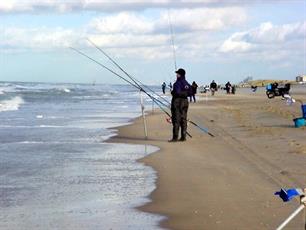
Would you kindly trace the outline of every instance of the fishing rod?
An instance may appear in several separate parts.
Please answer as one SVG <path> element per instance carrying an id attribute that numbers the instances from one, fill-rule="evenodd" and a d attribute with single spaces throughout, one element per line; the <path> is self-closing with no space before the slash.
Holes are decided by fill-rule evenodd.
<path id="1" fill-rule="evenodd" d="M 104 65 L 98 61 L 92 58 L 86 54 L 82 52 L 75 48 L 71 47 L 68 47 L 71 49 L 83 56 L 89 59 L 102 67 L 115 75 L 128 83 L 137 88 L 138 88 L 137 86 L 117 73 L 113 70 Z"/>
<path id="2" fill-rule="evenodd" d="M 202 127 L 196 123 L 191 120 L 188 119 L 188 123 L 189 122 L 198 128 L 212 137 L 216 137 L 211 133 L 209 132 L 207 128 Z"/>
<path id="3" fill-rule="evenodd" d="M 92 41 L 88 39 L 87 40 L 95 47 L 105 56 L 116 66 L 128 77 L 134 82 L 135 85 L 145 93 L 153 100 L 151 95 L 148 94 L 141 86 L 141 85 L 145 85 L 140 82 L 140 81 L 133 77 L 124 70 L 115 60 L 106 53 L 103 49 L 98 46 Z M 202 131 L 213 137 L 215 136 L 209 132 L 208 129 L 204 128 L 192 121 L 188 119 L 187 121 L 191 123 L 193 125 L 198 128 Z M 168 109 L 168 107 L 170 104 L 166 99 L 166 101 L 168 104 L 168 106 L 160 100 L 153 97 L 155 99 L 155 103 L 158 102 L 162 105 L 166 106 Z M 162 98 L 162 97 L 146 86 L 148 88 L 154 93 L 160 97 Z M 168 112 L 167 114 L 171 119 L 171 116 Z M 187 133 L 189 137 L 190 136 L 191 138 L 191 135 Z"/>
<path id="4" fill-rule="evenodd" d="M 85 57 L 94 62 L 100 66 L 107 70 L 118 77 L 131 85 L 141 91 L 145 93 L 149 98 L 155 102 L 160 109 L 170 118 L 172 118 L 171 117 L 170 113 L 165 110 L 159 102 L 158 100 L 148 93 L 141 87 L 139 85 L 135 84 L 123 77 L 119 74 L 115 72 L 115 71 L 104 65 L 98 61 L 79 50 L 75 48 L 71 47 L 68 47 L 73 50 L 79 54 Z M 191 134 L 187 132 L 187 135 L 192 138 Z"/>
<path id="5" fill-rule="evenodd" d="M 150 97 L 151 99 L 160 103 L 158 100 L 151 95 L 145 92 L 142 87 L 139 86 L 123 77 L 119 74 L 115 72 L 115 71 L 104 65 L 98 61 L 89 56 L 83 52 L 82 52 L 75 48 L 71 47 L 68 47 L 83 56 L 89 59 L 102 67 L 110 72 L 123 80 L 133 86 L 139 90 L 140 90 L 146 93 L 146 95 Z M 165 111 L 169 117 L 171 117 L 169 113 L 166 111 Z M 161 103 L 163 106 L 164 104 Z"/>
<path id="6" fill-rule="evenodd" d="M 89 42 L 97 49 L 107 58 L 121 71 L 137 85 L 137 86 L 141 88 L 145 88 L 165 102 L 168 105 L 166 105 L 158 99 L 160 102 L 162 104 L 167 107 L 168 107 L 172 104 L 164 98 L 162 97 L 150 88 L 132 76 L 123 69 L 114 59 L 103 50 L 96 44 L 91 40 L 88 38 L 85 39 Z"/>

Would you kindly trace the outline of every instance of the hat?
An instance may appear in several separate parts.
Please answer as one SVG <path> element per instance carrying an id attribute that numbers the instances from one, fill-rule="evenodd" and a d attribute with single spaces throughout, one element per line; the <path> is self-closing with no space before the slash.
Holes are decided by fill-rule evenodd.
<path id="1" fill-rule="evenodd" d="M 181 68 L 176 71 L 174 72 L 182 76 L 185 76 L 186 72 L 184 69 Z"/>

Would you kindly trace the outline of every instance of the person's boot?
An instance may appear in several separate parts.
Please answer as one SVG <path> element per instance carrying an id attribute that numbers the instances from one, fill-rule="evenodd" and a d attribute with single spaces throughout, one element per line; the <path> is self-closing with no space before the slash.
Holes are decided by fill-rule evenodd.
<path id="1" fill-rule="evenodd" d="M 181 137 L 179 140 L 181 142 L 187 141 L 186 140 L 186 135 L 187 134 L 183 133 L 182 132 Z"/>
<path id="2" fill-rule="evenodd" d="M 173 138 L 167 141 L 171 143 L 172 142 L 177 142 L 179 140 L 177 138 Z"/>
<path id="3" fill-rule="evenodd" d="M 181 132 L 181 138 L 178 140 L 182 142 L 186 141 L 186 139 L 187 131 L 183 130 Z"/>

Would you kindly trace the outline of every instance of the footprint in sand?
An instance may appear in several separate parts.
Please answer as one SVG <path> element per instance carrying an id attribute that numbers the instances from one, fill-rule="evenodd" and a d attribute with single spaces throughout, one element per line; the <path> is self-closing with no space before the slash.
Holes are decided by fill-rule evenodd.
<path id="1" fill-rule="evenodd" d="M 292 140 L 288 142 L 290 146 L 294 146 L 296 142 L 296 140 Z"/>
<path id="2" fill-rule="evenodd" d="M 298 151 L 298 153 L 302 154 L 306 154 L 306 145 L 304 145 L 300 147 Z"/>

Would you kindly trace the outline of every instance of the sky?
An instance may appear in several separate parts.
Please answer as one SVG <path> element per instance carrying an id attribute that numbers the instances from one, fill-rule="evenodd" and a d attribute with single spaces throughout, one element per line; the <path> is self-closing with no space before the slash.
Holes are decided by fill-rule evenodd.
<path id="1" fill-rule="evenodd" d="M 121 72 L 85 39 L 88 38 L 112 56 L 126 71 L 146 84 L 159 84 L 164 81 L 168 82 L 175 80 L 173 51 L 175 50 L 177 67 L 186 69 L 188 80 L 204 84 L 214 80 L 220 83 L 229 81 L 238 82 L 251 75 L 255 79 L 294 79 L 297 75 L 306 74 L 306 0 L 150 0 L 4 0 L 0 0 L 0 81 L 50 82 L 97 83 L 117 84 L 123 82 L 99 66 L 68 48 L 73 47 L 78 49 L 118 72 Z M 173 27 L 173 36 L 170 34 Z M 174 48 L 171 46 L 174 39 Z"/>

